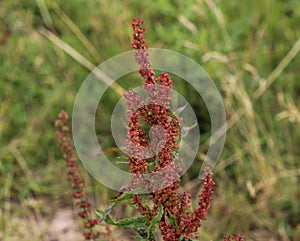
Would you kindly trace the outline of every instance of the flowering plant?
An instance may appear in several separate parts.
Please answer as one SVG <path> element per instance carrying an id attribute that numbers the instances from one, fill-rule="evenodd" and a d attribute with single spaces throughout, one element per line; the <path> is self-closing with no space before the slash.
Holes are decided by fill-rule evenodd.
<path id="1" fill-rule="evenodd" d="M 136 91 L 129 91 L 123 96 L 126 98 L 128 123 L 126 155 L 132 176 L 130 184 L 122 189 L 105 211 L 96 210 L 99 220 L 91 217 L 90 203 L 86 198 L 86 194 L 83 190 L 85 183 L 80 173 L 72 147 L 68 126 L 66 125 L 67 113 L 61 112 L 55 126 L 59 129 L 57 133 L 62 151 L 68 168 L 68 176 L 71 181 L 74 192 L 73 197 L 79 201 L 75 202 L 80 209 L 78 214 L 84 221 L 84 226 L 88 231 L 83 234 L 86 239 L 95 239 L 105 237 L 107 241 L 112 238 L 110 228 L 105 232 L 94 231 L 94 226 L 99 222 L 104 222 L 109 225 L 119 226 L 128 229 L 134 229 L 137 235 L 135 240 L 155 240 L 157 235 L 161 236 L 164 241 L 174 241 L 181 240 L 190 241 L 198 239 L 197 230 L 207 218 L 207 215 L 215 188 L 212 171 L 210 167 L 205 168 L 202 180 L 203 187 L 198 200 L 198 207 L 193 209 L 191 203 L 191 195 L 185 192 L 181 194 L 179 190 L 181 169 L 180 160 L 177 153 L 180 139 L 180 124 L 178 119 L 170 113 L 169 109 L 173 85 L 173 81 L 167 73 L 161 73 L 156 77 L 154 71 L 151 67 L 150 57 L 147 52 L 148 46 L 144 37 L 145 29 L 141 27 L 145 21 L 133 18 L 132 23 L 133 31 L 132 48 L 135 52 L 134 57 L 139 66 L 139 73 L 144 81 L 143 87 L 148 95 L 145 103 Z M 132 218 L 126 218 L 115 222 L 110 215 L 115 206 L 126 200 L 134 204 L 140 216 Z M 236 237 L 232 236 L 225 237 L 224 240 L 246 240 L 241 235 Z M 158 180 L 152 178 L 151 174 L 158 174 Z M 145 128 L 150 130 L 148 136 Z"/>

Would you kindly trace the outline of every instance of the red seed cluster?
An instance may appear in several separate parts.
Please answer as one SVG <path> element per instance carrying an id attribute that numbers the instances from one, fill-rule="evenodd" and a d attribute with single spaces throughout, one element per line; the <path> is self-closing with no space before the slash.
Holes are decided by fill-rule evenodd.
<path id="1" fill-rule="evenodd" d="M 132 42 L 132 47 L 135 51 L 135 58 L 139 66 L 139 72 L 144 80 L 144 88 L 148 95 L 146 102 L 144 103 L 141 98 L 136 92 L 130 91 L 124 95 L 127 100 L 128 110 L 127 112 L 129 125 L 127 138 L 128 136 L 127 152 L 129 160 L 130 172 L 137 174 L 142 174 L 149 173 L 147 160 L 144 158 L 148 156 L 153 157 L 153 155 L 148 155 L 152 152 L 154 153 L 157 148 L 163 148 L 158 155 L 159 164 L 155 166 L 154 170 L 157 171 L 169 165 L 172 162 L 173 148 L 179 148 L 175 140 L 179 134 L 179 124 L 178 120 L 167 115 L 167 112 L 171 98 L 172 85 L 172 81 L 167 73 L 162 73 L 155 79 L 155 73 L 151 68 L 150 57 L 147 52 L 148 46 L 144 37 L 145 29 L 141 27 L 143 20 L 133 19 L 132 24 L 134 32 Z M 156 130 L 149 150 L 149 137 L 142 128 L 142 124 L 146 124 L 150 127 L 158 126 L 162 127 L 164 131 Z M 144 123 L 141 122 L 142 119 Z"/>
<path id="2" fill-rule="evenodd" d="M 145 29 L 141 27 L 143 20 L 133 19 L 132 23 L 133 31 L 132 47 L 135 51 L 135 58 L 139 66 L 139 72 L 144 80 L 144 88 L 148 94 L 147 98 L 144 103 L 141 98 L 136 92 L 130 91 L 124 95 L 127 100 L 128 110 L 128 118 L 127 147 L 128 161 L 131 173 L 138 174 L 137 178 L 132 180 L 132 188 L 142 184 L 145 189 L 148 184 L 151 191 L 151 180 L 147 180 L 143 179 L 141 174 L 151 173 L 160 171 L 162 182 L 165 187 L 159 190 L 151 192 L 153 205 L 151 210 L 144 205 L 142 196 L 134 195 L 133 200 L 139 212 L 150 220 L 157 214 L 159 204 L 163 204 L 164 214 L 159 223 L 159 227 L 164 241 L 174 241 L 184 238 L 189 238 L 194 237 L 197 230 L 201 225 L 202 220 L 206 220 L 215 184 L 212 178 L 212 174 L 209 168 L 205 168 L 205 176 L 202 181 L 203 185 L 203 189 L 199 197 L 199 206 L 196 210 L 192 211 L 191 202 L 191 195 L 186 193 L 180 194 L 178 191 L 180 184 L 180 174 L 181 172 L 180 159 L 174 160 L 174 154 L 178 148 L 177 140 L 180 134 L 180 130 L 179 121 L 174 117 L 168 115 L 169 104 L 171 100 L 171 95 L 173 83 L 168 74 L 164 73 L 160 73 L 158 77 L 155 77 L 155 73 L 151 68 L 150 56 L 147 52 L 148 46 L 144 37 Z M 157 142 L 152 138 L 150 143 L 149 137 L 143 129 L 144 124 L 150 127 L 159 126 L 164 129 L 156 132 Z M 145 158 L 147 148 L 151 148 L 152 145 L 160 150 L 153 158 Z M 155 168 L 149 169 L 150 164 L 155 164 Z"/>
<path id="3" fill-rule="evenodd" d="M 198 207 L 195 211 L 196 218 L 197 217 L 202 220 L 206 220 L 207 218 L 207 213 L 210 206 L 210 202 L 212 199 L 213 193 L 215 189 L 215 183 L 212 178 L 212 174 L 209 168 L 206 168 L 205 171 L 204 175 L 205 175 L 202 181 L 203 187 L 202 191 L 199 197 L 199 203 L 198 201 L 199 209 Z"/>
<path id="4" fill-rule="evenodd" d="M 57 129 L 56 134 L 58 138 L 59 142 L 59 146 L 63 154 L 64 159 L 68 170 L 67 169 L 68 180 L 72 182 L 73 196 L 76 201 L 76 205 L 79 209 L 78 216 L 83 219 L 83 225 L 86 230 L 83 234 L 86 240 L 94 240 L 98 238 L 101 234 L 100 232 L 94 230 L 93 227 L 98 223 L 98 219 L 91 218 L 91 209 L 90 211 L 91 204 L 86 197 L 86 193 L 84 190 L 85 185 L 85 181 L 80 171 L 77 160 L 74 153 L 71 141 L 70 129 L 68 123 L 68 113 L 64 111 L 61 111 L 55 123 Z"/>
<path id="5" fill-rule="evenodd" d="M 215 184 L 212 179 L 212 174 L 210 168 L 206 167 L 205 170 L 205 176 L 202 180 L 203 185 L 201 194 L 199 196 L 199 207 L 193 211 L 191 205 L 191 195 L 186 193 L 182 195 L 178 195 L 179 200 L 173 202 L 177 208 L 176 210 L 173 206 L 173 210 L 170 212 L 176 219 L 176 227 L 169 222 L 164 221 L 166 220 L 161 220 L 160 225 L 161 232 L 163 237 L 164 241 L 174 241 L 178 240 L 183 237 L 187 239 L 188 238 L 195 238 L 197 229 L 202 225 L 202 221 L 206 220 L 206 216 L 210 205 L 210 201 L 212 200 L 212 196 L 214 189 Z"/>
<path id="6" fill-rule="evenodd" d="M 148 46 L 144 37 L 144 33 L 146 32 L 146 29 L 141 27 L 141 26 L 144 22 L 144 20 L 139 20 L 134 18 L 132 22 L 133 31 L 134 31 L 131 45 L 132 49 L 136 50 L 134 54 L 136 62 L 138 63 L 140 67 L 139 71 L 140 75 L 144 78 L 145 82 L 145 84 L 155 84 L 155 82 L 154 71 L 149 69 L 151 68 L 150 57 L 148 53 L 146 52 L 148 48 Z"/>

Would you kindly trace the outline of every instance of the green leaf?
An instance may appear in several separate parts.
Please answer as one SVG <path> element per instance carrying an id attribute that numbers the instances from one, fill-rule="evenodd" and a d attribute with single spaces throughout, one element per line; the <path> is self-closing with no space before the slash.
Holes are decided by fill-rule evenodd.
<path id="1" fill-rule="evenodd" d="M 96 210 L 95 212 L 97 216 L 101 218 L 102 220 L 104 212 L 101 210 Z"/>
<path id="2" fill-rule="evenodd" d="M 116 204 L 114 203 L 110 205 L 105 211 L 97 210 L 96 211 L 96 215 L 100 217 L 101 218 L 100 222 L 104 220 L 106 223 L 106 220 L 109 214 L 112 212 L 113 208 Z"/>
<path id="3" fill-rule="evenodd" d="M 110 200 L 110 202 L 117 203 L 127 200 L 129 200 L 133 197 L 131 196 L 137 195 L 135 194 L 144 190 L 140 189 L 136 189 L 134 190 L 133 190 L 129 192 L 124 192 L 122 195 L 115 199 Z M 144 194 L 139 194 L 139 196 L 147 196 L 150 194 L 146 193 Z"/>
<path id="4" fill-rule="evenodd" d="M 173 226 L 177 228 L 178 227 L 175 216 L 168 212 L 168 217 L 170 221 L 170 222 L 172 225 Z"/>
<path id="5" fill-rule="evenodd" d="M 101 217 L 102 220 L 106 222 L 108 224 L 116 226 L 120 226 L 126 229 L 133 228 L 138 228 L 147 226 L 148 222 L 148 218 L 146 216 L 142 216 L 135 218 L 126 218 L 119 221 L 113 221 L 111 217 L 108 215 L 110 211 L 108 208 L 106 211 L 102 211 L 98 210 L 96 212 L 97 216 Z"/>
<path id="6" fill-rule="evenodd" d="M 158 212 L 156 216 L 152 219 L 149 227 L 148 228 L 147 234 L 148 234 L 147 238 L 149 239 L 150 235 L 152 235 L 153 232 L 157 226 L 160 221 L 162 217 L 164 212 L 163 206 L 164 205 L 160 204 L 158 206 Z"/>
<path id="7" fill-rule="evenodd" d="M 143 228 L 135 228 L 135 229 L 138 234 L 139 235 L 135 237 L 135 240 L 143 241 L 148 240 L 147 236 L 147 232 L 145 228 L 145 227 Z"/>
<path id="8" fill-rule="evenodd" d="M 125 228 L 143 227 L 145 227 L 148 222 L 148 218 L 145 216 L 141 216 L 141 217 L 125 219 L 119 221 L 114 223 L 114 225 L 119 226 L 123 226 Z"/>
<path id="9" fill-rule="evenodd" d="M 111 200 L 113 202 L 117 203 L 127 200 L 131 199 L 134 194 L 133 194 L 129 192 L 130 193 L 123 193 L 122 195 L 115 199 Z"/>

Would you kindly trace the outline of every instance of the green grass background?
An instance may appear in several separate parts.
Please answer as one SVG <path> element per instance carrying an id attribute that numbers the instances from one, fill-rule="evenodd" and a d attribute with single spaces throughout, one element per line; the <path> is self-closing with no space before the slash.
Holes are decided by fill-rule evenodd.
<path id="1" fill-rule="evenodd" d="M 296 0 L 268 0 L 264 1 L 178 0 L 141 1 L 133 0 L 115 1 L 99 0 L 88 1 L 38 0 L 15 1 L 1 0 L 0 5 L 0 98 L 0 240 L 47 240 L 47 227 L 56 209 L 72 206 L 71 194 L 66 181 L 64 164 L 57 146 L 53 122 L 62 107 L 71 113 L 76 94 L 92 67 L 119 53 L 130 49 L 131 37 L 131 17 L 140 17 L 145 20 L 146 38 L 151 47 L 165 48 L 181 52 L 201 64 L 215 82 L 223 97 L 227 114 L 228 128 L 227 139 L 222 156 L 214 170 L 217 188 L 208 219 L 200 230 L 201 240 L 222 240 L 223 236 L 232 233 L 242 233 L 250 240 L 300 240 L 300 193 L 299 188 L 300 160 L 300 54 L 300 2 Z M 187 98 L 198 112 L 204 138 L 193 167 L 183 179 L 183 188 L 195 196 L 200 187 L 196 174 L 206 152 L 205 138 L 209 138 L 209 118 L 199 96 L 192 94 L 191 88 L 179 80 L 174 87 Z M 107 93 L 101 116 L 102 123 L 97 128 L 101 140 L 108 146 L 112 144 L 108 130 L 111 110 L 117 97 L 113 89 Z M 89 190 L 97 208 L 107 206 L 106 199 L 114 193 L 90 178 Z M 119 83 L 126 89 L 137 86 L 143 82 L 135 76 L 129 76 Z"/>

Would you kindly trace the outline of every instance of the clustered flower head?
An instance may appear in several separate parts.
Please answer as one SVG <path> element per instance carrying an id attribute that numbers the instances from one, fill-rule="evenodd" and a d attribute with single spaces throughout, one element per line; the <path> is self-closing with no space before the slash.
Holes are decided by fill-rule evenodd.
<path id="1" fill-rule="evenodd" d="M 68 180 L 72 183 L 73 197 L 76 201 L 76 205 L 79 209 L 78 216 L 83 219 L 83 225 L 86 231 L 83 234 L 86 240 L 94 240 L 98 238 L 101 234 L 99 231 L 95 231 L 93 227 L 98 223 L 97 219 L 91 217 L 91 202 L 87 200 L 86 193 L 84 190 L 85 185 L 85 181 L 80 171 L 77 160 L 74 153 L 71 141 L 70 129 L 68 123 L 68 113 L 62 110 L 59 114 L 58 118 L 55 123 L 57 129 L 56 134 L 58 138 L 59 142 L 59 146 L 63 154 L 64 159 L 68 170 L 67 169 Z"/>
<path id="2" fill-rule="evenodd" d="M 209 167 L 205 168 L 205 175 L 202 181 L 203 185 L 203 189 L 199 197 L 198 208 L 192 211 L 191 202 L 191 195 L 186 193 L 180 194 L 178 191 L 180 183 L 180 174 L 181 172 L 180 159 L 174 159 L 174 154 L 178 149 L 178 145 L 177 141 L 180 134 L 180 125 L 178 119 L 169 115 L 168 114 L 173 82 L 167 73 L 161 73 L 155 78 L 155 72 L 151 68 L 150 56 L 147 52 L 148 46 L 144 37 L 145 29 L 141 27 L 143 20 L 133 19 L 132 23 L 133 31 L 132 47 L 135 51 L 135 59 L 139 65 L 139 72 L 144 81 L 144 88 L 148 96 L 144 104 L 137 92 L 130 91 L 124 95 L 127 100 L 128 110 L 128 122 L 127 147 L 128 161 L 130 168 L 130 172 L 139 175 L 156 172 L 164 170 L 163 175 L 163 181 L 164 187 L 156 191 L 151 192 L 152 204 L 152 209 L 143 204 L 143 198 L 139 195 L 133 195 L 133 201 L 140 213 L 147 216 L 150 221 L 157 214 L 159 205 L 163 205 L 164 213 L 159 223 L 159 227 L 164 240 L 167 241 L 175 241 L 181 239 L 194 237 L 197 230 L 201 225 L 203 220 L 207 220 L 207 214 L 215 187 L 215 184 L 212 178 L 212 173 Z M 156 134 L 158 141 L 153 145 L 154 140 L 149 141 L 149 137 L 143 129 L 143 125 L 149 125 L 151 134 L 151 128 L 158 126 L 163 129 L 158 131 Z M 149 145 L 158 148 L 159 152 L 150 158 L 146 158 L 145 154 Z M 140 180 L 132 179 L 132 187 L 138 186 Z M 150 165 L 154 165 L 154 168 L 149 168 Z"/>

